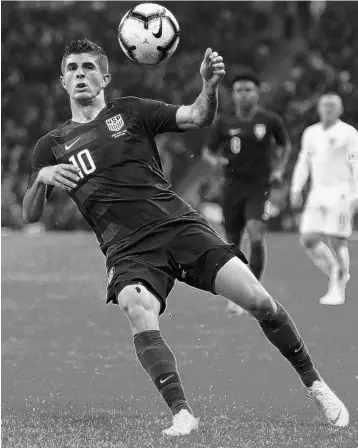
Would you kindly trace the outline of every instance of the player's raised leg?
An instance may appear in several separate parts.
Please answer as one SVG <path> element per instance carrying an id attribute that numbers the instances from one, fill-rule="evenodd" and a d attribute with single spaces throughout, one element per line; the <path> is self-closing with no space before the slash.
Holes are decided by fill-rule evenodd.
<path id="1" fill-rule="evenodd" d="M 320 299 L 320 303 L 324 303 L 326 299 L 329 300 L 329 298 L 336 294 L 336 283 L 338 268 L 337 262 L 333 252 L 322 240 L 323 236 L 316 232 L 302 232 L 300 238 L 302 246 L 305 248 L 307 254 L 312 260 L 317 267 L 329 277 L 329 284 L 327 294 Z"/>
<path id="2" fill-rule="evenodd" d="M 325 383 L 314 366 L 306 346 L 290 316 L 280 303 L 274 300 L 255 277 L 248 267 L 237 257 L 233 257 L 217 272 L 214 285 L 216 293 L 221 295 L 234 302 L 248 311 L 252 316 L 256 318 L 266 337 L 292 365 L 307 388 L 307 395 L 316 401 L 330 423 L 336 426 L 346 426 L 349 421 L 349 414 L 343 403 Z"/>
<path id="3" fill-rule="evenodd" d="M 117 295 L 118 303 L 126 315 L 130 322 L 134 338 L 134 344 L 137 357 L 140 363 L 149 376 L 173 414 L 173 426 L 162 432 L 166 435 L 173 436 L 185 435 L 198 428 L 198 420 L 193 417 L 191 409 L 187 402 L 177 367 L 175 356 L 163 338 L 159 328 L 159 316 L 161 304 L 158 299 L 141 284 L 131 284 L 124 287 Z"/>

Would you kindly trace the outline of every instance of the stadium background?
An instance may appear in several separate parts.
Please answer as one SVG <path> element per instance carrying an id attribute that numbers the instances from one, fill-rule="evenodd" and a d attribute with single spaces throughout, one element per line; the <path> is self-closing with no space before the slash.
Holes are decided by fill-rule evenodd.
<path id="1" fill-rule="evenodd" d="M 328 427 L 312 402 L 306 399 L 298 377 L 256 327 L 255 321 L 247 316 L 229 320 L 221 298 L 177 283 L 168 300 L 168 311 L 161 319 L 161 331 L 175 354 L 189 401 L 201 422 L 199 433 L 177 442 L 160 439 L 161 430 L 171 423 L 165 404 L 137 362 L 127 320 L 117 307 L 104 306 L 106 283 L 105 266 L 94 235 L 89 232 L 68 196 L 57 190 L 51 198 L 41 225 L 24 226 L 21 216 L 21 204 L 27 181 L 31 150 L 38 138 L 69 116 L 68 100 L 58 81 L 62 52 L 67 41 L 85 36 L 99 43 L 108 52 L 113 79 L 106 96 L 137 95 L 178 103 L 192 103 L 200 88 L 199 64 L 206 46 L 218 49 L 225 57 L 228 74 L 220 90 L 221 108 L 230 102 L 230 79 L 242 66 L 254 68 L 264 81 L 262 103 L 284 116 L 294 145 L 282 193 L 276 198 L 284 210 L 278 218 L 270 220 L 270 228 L 289 229 L 296 223 L 285 200 L 302 130 L 316 119 L 315 102 L 320 93 L 333 88 L 342 95 L 345 105 L 344 119 L 357 127 L 358 23 L 358 2 L 163 2 L 176 16 L 183 30 L 178 51 L 163 65 L 148 68 L 136 66 L 126 59 L 116 42 L 116 28 L 123 14 L 134 2 L 2 2 L 2 168 L 1 397 L 1 446 L 9 448 L 357 448 L 358 432 L 358 339 L 357 335 L 358 241 L 350 241 L 351 275 L 344 307 L 322 307 L 317 300 L 325 291 L 327 279 L 307 258 L 294 233 L 272 232 L 268 235 L 269 261 L 263 282 L 268 291 L 289 310 L 302 333 L 320 371 L 350 409 L 351 425 L 343 431 Z M 210 173 L 199 157 L 206 134 L 203 130 L 180 135 L 170 134 L 158 139 L 165 169 L 176 190 L 199 208 L 202 201 L 215 201 L 219 198 L 220 173 Z"/>
<path id="2" fill-rule="evenodd" d="M 282 115 L 290 132 L 294 149 L 289 163 L 284 186 L 273 200 L 281 209 L 279 216 L 269 222 L 272 229 L 294 229 L 297 222 L 287 206 L 287 192 L 303 129 L 316 120 L 315 104 L 318 96 L 324 91 L 333 89 L 342 95 L 345 107 L 344 121 L 357 126 L 358 108 L 358 91 L 354 82 L 358 77 L 358 31 L 356 25 L 358 18 L 358 2 L 352 2 L 200 2 L 162 2 L 176 15 L 182 30 L 179 48 L 170 60 L 156 67 L 137 66 L 127 60 L 117 44 L 116 29 L 121 18 L 134 2 L 2 2 L 2 228 L 22 229 L 21 204 L 28 177 L 30 153 L 38 138 L 69 117 L 68 99 L 59 82 L 61 56 L 65 45 L 73 39 L 86 37 L 100 44 L 108 54 L 113 80 L 108 89 L 107 98 L 129 95 L 149 97 L 175 103 L 192 103 L 202 86 L 198 70 L 203 52 L 208 45 L 221 52 L 227 64 L 227 75 L 220 91 L 220 109 L 230 103 L 230 80 L 240 69 L 248 67 L 256 71 L 263 81 L 262 104 Z M 168 134 L 157 138 L 165 171 L 177 192 L 199 209 L 203 201 L 219 201 L 221 172 L 212 173 L 199 158 L 207 130 L 188 132 L 184 135 Z M 53 195 L 43 217 L 42 226 L 48 230 L 71 230 L 88 228 L 74 204 L 64 192 L 56 191 Z M 35 231 L 32 225 L 24 230 Z"/>

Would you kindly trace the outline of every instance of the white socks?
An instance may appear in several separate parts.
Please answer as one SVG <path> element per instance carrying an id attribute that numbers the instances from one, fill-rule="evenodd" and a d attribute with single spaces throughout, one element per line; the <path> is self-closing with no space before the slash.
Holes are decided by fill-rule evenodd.
<path id="1" fill-rule="evenodd" d="M 350 263 L 350 259 L 348 247 L 347 246 L 343 246 L 338 249 L 337 254 L 337 258 L 338 264 L 340 269 L 344 275 L 349 274 Z"/>

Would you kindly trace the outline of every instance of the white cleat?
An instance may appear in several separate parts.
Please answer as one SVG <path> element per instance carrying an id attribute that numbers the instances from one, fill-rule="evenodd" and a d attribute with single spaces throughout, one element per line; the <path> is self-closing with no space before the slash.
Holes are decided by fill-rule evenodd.
<path id="1" fill-rule="evenodd" d="M 307 397 L 313 400 L 324 414 L 328 421 L 332 426 L 340 427 L 344 427 L 348 425 L 349 421 L 349 413 L 347 409 L 343 403 L 329 387 L 325 382 L 321 380 L 316 380 L 311 387 L 307 388 Z"/>
<path id="2" fill-rule="evenodd" d="M 238 305 L 230 301 L 228 301 L 228 303 L 225 310 L 226 310 L 227 313 L 232 316 L 240 316 L 247 313 L 248 312 Z"/>
<path id="3" fill-rule="evenodd" d="M 341 294 L 341 292 L 337 289 L 339 288 L 333 288 L 333 289 L 329 291 L 326 295 L 319 300 L 320 304 L 325 305 L 340 305 L 344 304 L 345 300 L 345 296 Z"/>
<path id="4" fill-rule="evenodd" d="M 173 425 L 169 428 L 162 431 L 162 435 L 172 437 L 188 435 L 193 431 L 198 429 L 199 420 L 195 418 L 188 410 L 182 409 L 180 412 L 173 416 Z"/>
<path id="5" fill-rule="evenodd" d="M 320 303 L 324 305 L 340 305 L 344 304 L 345 300 L 345 292 L 346 286 L 350 278 L 350 274 L 344 274 L 340 279 L 338 278 L 335 279 L 335 282 L 331 282 L 328 293 L 320 299 Z"/>

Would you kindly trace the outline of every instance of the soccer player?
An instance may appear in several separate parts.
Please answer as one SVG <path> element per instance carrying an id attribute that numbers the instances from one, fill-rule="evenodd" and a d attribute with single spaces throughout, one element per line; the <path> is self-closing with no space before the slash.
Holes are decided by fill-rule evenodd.
<path id="1" fill-rule="evenodd" d="M 265 204 L 269 198 L 271 185 L 281 183 L 291 147 L 289 136 L 281 117 L 275 113 L 259 107 L 259 94 L 260 82 L 253 73 L 237 75 L 232 82 L 232 96 L 234 107 L 219 117 L 211 129 L 206 147 L 203 152 L 203 157 L 214 166 L 220 164 L 224 165 L 225 181 L 223 191 L 223 203 L 224 227 L 228 240 L 240 247 L 245 227 L 250 240 L 250 254 L 249 265 L 256 278 L 261 280 L 265 267 L 266 257 L 265 226 Z M 234 304 L 228 302 L 227 311 L 236 314 L 241 314 L 242 310 Z"/>
<path id="2" fill-rule="evenodd" d="M 108 275 L 107 302 L 117 303 L 129 319 L 134 339 L 135 350 L 139 361 L 155 385 L 173 414 L 173 425 L 162 432 L 169 436 L 185 435 L 198 428 L 198 423 L 187 401 L 178 371 L 175 356 L 161 335 L 158 318 L 165 310 L 167 297 L 177 279 L 197 288 L 221 295 L 241 306 L 255 317 L 266 337 L 293 366 L 307 389 L 307 393 L 322 409 L 328 421 L 337 426 L 347 426 L 350 416 L 343 403 L 322 379 L 312 362 L 306 346 L 286 310 L 268 294 L 246 265 L 244 256 L 234 245 L 228 244 L 217 235 L 204 219 L 175 194 L 163 176 L 154 136 L 159 133 L 181 131 L 210 125 L 215 117 L 218 101 L 218 87 L 225 74 L 223 59 L 217 52 L 207 49 L 200 69 L 204 87 L 195 102 L 186 106 L 178 106 L 132 97 L 126 97 L 106 102 L 104 92 L 110 80 L 107 57 L 101 48 L 86 39 L 69 43 L 63 56 L 61 83 L 69 95 L 72 118 L 40 139 L 34 149 L 29 184 L 23 202 L 23 216 L 26 221 L 34 222 L 41 218 L 47 198 L 55 186 L 66 190 L 96 234 L 101 248 L 105 255 Z"/>
<path id="3" fill-rule="evenodd" d="M 309 256 L 320 269 L 330 278 L 327 294 L 320 299 L 320 304 L 331 305 L 337 305 L 345 303 L 345 288 L 350 277 L 349 272 L 349 254 L 347 241 L 352 231 L 352 217 L 358 198 L 358 133 L 355 128 L 340 120 L 343 110 L 342 99 L 336 93 L 329 93 L 321 96 L 318 103 L 318 110 L 320 122 L 308 127 L 304 132 L 302 138 L 302 148 L 294 171 L 291 189 L 291 201 L 293 208 L 300 208 L 302 204 L 302 190 L 310 174 L 311 186 L 300 224 L 301 243 L 305 248 Z M 329 239 L 330 249 L 324 242 L 325 237 Z"/>

